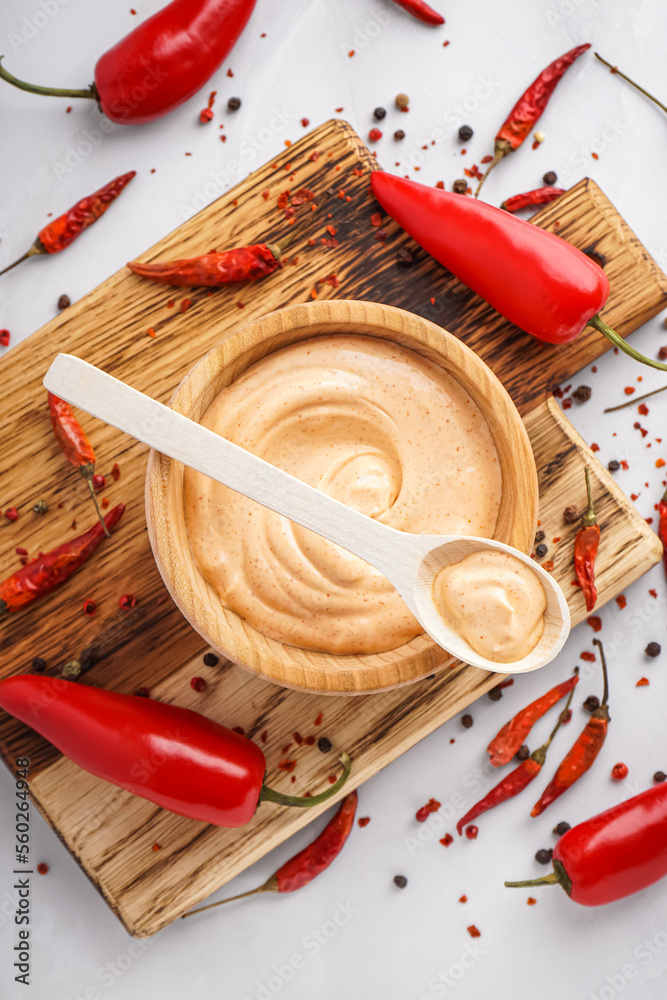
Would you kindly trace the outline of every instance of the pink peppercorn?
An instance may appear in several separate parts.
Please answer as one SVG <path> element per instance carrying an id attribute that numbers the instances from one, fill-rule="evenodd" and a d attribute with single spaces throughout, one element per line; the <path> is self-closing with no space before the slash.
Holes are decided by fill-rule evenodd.
<path id="1" fill-rule="evenodd" d="M 205 680 L 201 677 L 193 677 L 190 682 L 191 687 L 198 692 L 202 692 L 206 690 L 207 684 Z"/>
<path id="2" fill-rule="evenodd" d="M 471 840 L 477 839 L 478 833 L 478 827 L 474 825 L 471 825 L 466 828 L 465 833 L 467 838 Z"/>
<path id="3" fill-rule="evenodd" d="M 382 132 L 376 128 L 372 128 L 369 133 L 369 139 L 373 142 L 375 142 L 382 138 Z"/>
<path id="4" fill-rule="evenodd" d="M 626 778 L 629 772 L 627 765 L 623 763 L 618 763 L 613 766 L 611 774 L 614 779 L 618 780 L 622 780 Z"/>

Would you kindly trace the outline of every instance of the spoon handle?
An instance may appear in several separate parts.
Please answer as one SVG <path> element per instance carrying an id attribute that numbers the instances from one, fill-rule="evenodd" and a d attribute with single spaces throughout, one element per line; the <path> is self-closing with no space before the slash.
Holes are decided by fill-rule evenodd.
<path id="1" fill-rule="evenodd" d="M 42 381 L 45 387 L 60 398 L 141 441 L 165 455 L 190 467 L 341 546 L 370 563 L 386 576 L 393 575 L 409 557 L 405 534 L 374 520 L 312 487 L 81 359 L 60 353 L 53 362 Z"/>

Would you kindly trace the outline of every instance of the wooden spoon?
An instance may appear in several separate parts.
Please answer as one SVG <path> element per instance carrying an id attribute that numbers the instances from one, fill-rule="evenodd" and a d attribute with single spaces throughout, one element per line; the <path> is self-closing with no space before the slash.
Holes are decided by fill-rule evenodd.
<path id="1" fill-rule="evenodd" d="M 427 633 L 445 650 L 467 663 L 491 671 L 510 673 L 531 671 L 551 661 L 561 649 L 569 633 L 570 619 L 567 603 L 558 583 L 542 568 L 522 552 L 493 539 L 475 537 L 419 535 L 396 530 L 345 505 L 82 360 L 68 354 L 59 354 L 48 370 L 43 385 L 57 396 L 167 455 L 330 540 L 370 563 L 387 577 Z M 547 603 L 543 636 L 529 655 L 518 661 L 499 663 L 479 655 L 440 615 L 433 601 L 434 576 L 445 566 L 459 561 L 472 552 L 491 549 L 513 555 L 536 573 L 546 592 Z"/>

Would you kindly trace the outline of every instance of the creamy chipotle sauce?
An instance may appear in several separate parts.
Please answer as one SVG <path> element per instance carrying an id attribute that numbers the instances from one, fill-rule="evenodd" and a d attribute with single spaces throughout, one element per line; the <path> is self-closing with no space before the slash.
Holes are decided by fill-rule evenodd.
<path id="1" fill-rule="evenodd" d="M 433 596 L 437 609 L 445 620 L 476 652 L 492 661 L 502 663 L 520 660 L 533 650 L 542 636 L 544 628 L 544 614 L 547 602 L 545 591 L 536 573 L 513 555 L 494 550 L 484 550 L 470 554 L 460 561 L 441 570 L 435 578 Z"/>
<path id="2" fill-rule="evenodd" d="M 298 342 L 260 360 L 214 398 L 201 422 L 206 427 L 344 503 L 396 529 L 418 533 L 493 536 L 502 490 L 501 468 L 490 430 L 479 408 L 452 376 L 420 355 L 389 341 L 357 335 L 338 335 Z M 190 544 L 198 567 L 224 604 L 267 636 L 295 646 L 341 654 L 380 652 L 395 648 L 423 631 L 387 579 L 361 558 L 189 468 L 185 469 L 185 513 Z"/>

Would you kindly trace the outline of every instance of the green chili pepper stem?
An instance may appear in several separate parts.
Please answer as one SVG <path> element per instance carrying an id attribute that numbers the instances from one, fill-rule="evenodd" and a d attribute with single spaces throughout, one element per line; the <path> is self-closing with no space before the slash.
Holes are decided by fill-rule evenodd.
<path id="1" fill-rule="evenodd" d="M 610 69 L 612 73 L 618 75 L 667 113 L 667 107 L 658 100 L 651 94 L 638 84 L 617 68 L 608 62 L 596 52 L 594 54 L 596 58 Z"/>
<path id="2" fill-rule="evenodd" d="M 633 399 L 630 399 L 623 403 L 612 407 L 605 408 L 603 412 L 607 413 L 610 412 L 614 412 L 637 404 L 650 397 L 667 390 L 667 385 L 666 385 L 647 393 Z"/>
<path id="3" fill-rule="evenodd" d="M 555 858 L 553 862 L 554 868 L 554 872 L 540 878 L 518 882 L 503 882 L 506 887 L 522 888 L 546 885 L 559 884 L 564 888 L 568 895 L 571 895 L 572 889 L 572 883 L 562 863 Z"/>
<path id="4" fill-rule="evenodd" d="M 46 252 L 44 249 L 40 249 L 41 244 L 37 241 L 25 254 L 2 270 L 0 270 L 0 276 L 30 257 L 36 255 L 44 254 Z"/>
<path id="5" fill-rule="evenodd" d="M 597 523 L 597 518 L 595 514 L 593 504 L 589 470 L 586 466 L 585 471 L 585 475 L 587 495 L 587 508 L 582 518 L 582 523 L 583 527 L 594 527 Z"/>
<path id="6" fill-rule="evenodd" d="M 563 722 L 570 707 L 574 692 L 574 686 L 570 692 L 565 706 L 559 715 L 557 723 L 545 743 L 539 748 L 531 754 L 531 758 L 543 766 L 545 762 L 548 749 L 551 743 Z M 579 669 L 577 666 L 574 671 L 575 675 L 579 673 Z"/>
<path id="7" fill-rule="evenodd" d="M 484 183 L 488 175 L 495 166 L 507 155 L 513 151 L 509 143 L 504 139 L 500 139 L 495 142 L 494 155 L 476 189 L 473 197 L 477 198 Z"/>
<path id="8" fill-rule="evenodd" d="M 230 902 L 265 892 L 279 892 L 278 882 L 274 874 L 261 886 L 254 889 L 199 908 L 182 915 L 181 918 L 184 919 L 193 915 L 199 913 L 212 909 Z"/>
<path id="9" fill-rule="evenodd" d="M 597 646 L 600 651 L 604 682 L 603 697 L 600 708 L 606 707 L 608 702 L 608 697 L 609 691 L 607 666 L 603 646 L 600 640 L 596 639 L 593 639 L 593 644 Z"/>
<path id="10" fill-rule="evenodd" d="M 667 365 L 660 362 L 650 359 L 642 354 L 625 342 L 621 336 L 604 322 L 599 315 L 595 315 L 588 321 L 587 325 L 592 326 L 601 333 L 616 347 L 637 361 L 646 365 L 663 371 L 667 371 Z"/>
<path id="11" fill-rule="evenodd" d="M 28 92 L 46 96 L 53 96 L 75 98 L 86 98 L 95 100 L 99 103 L 99 97 L 94 83 L 90 85 L 87 89 L 66 89 L 44 87 L 30 84 L 15 77 L 10 73 L 1 65 L 1 61 L 4 56 L 0 56 L 0 78 L 18 88 Z"/>
<path id="12" fill-rule="evenodd" d="M 106 537 L 110 538 L 111 534 L 107 527 L 102 513 L 98 503 L 92 478 L 93 474 L 91 469 L 89 466 L 85 466 L 80 469 L 81 474 L 88 484 L 98 517 L 104 531 Z"/>
<path id="13" fill-rule="evenodd" d="M 340 790 L 348 779 L 351 769 L 351 760 L 346 753 L 341 753 L 340 760 L 343 766 L 343 772 L 337 781 L 326 791 L 314 796 L 290 796 L 263 785 L 260 793 L 259 802 L 268 801 L 283 805 L 302 807 L 311 807 L 326 801 Z"/>

